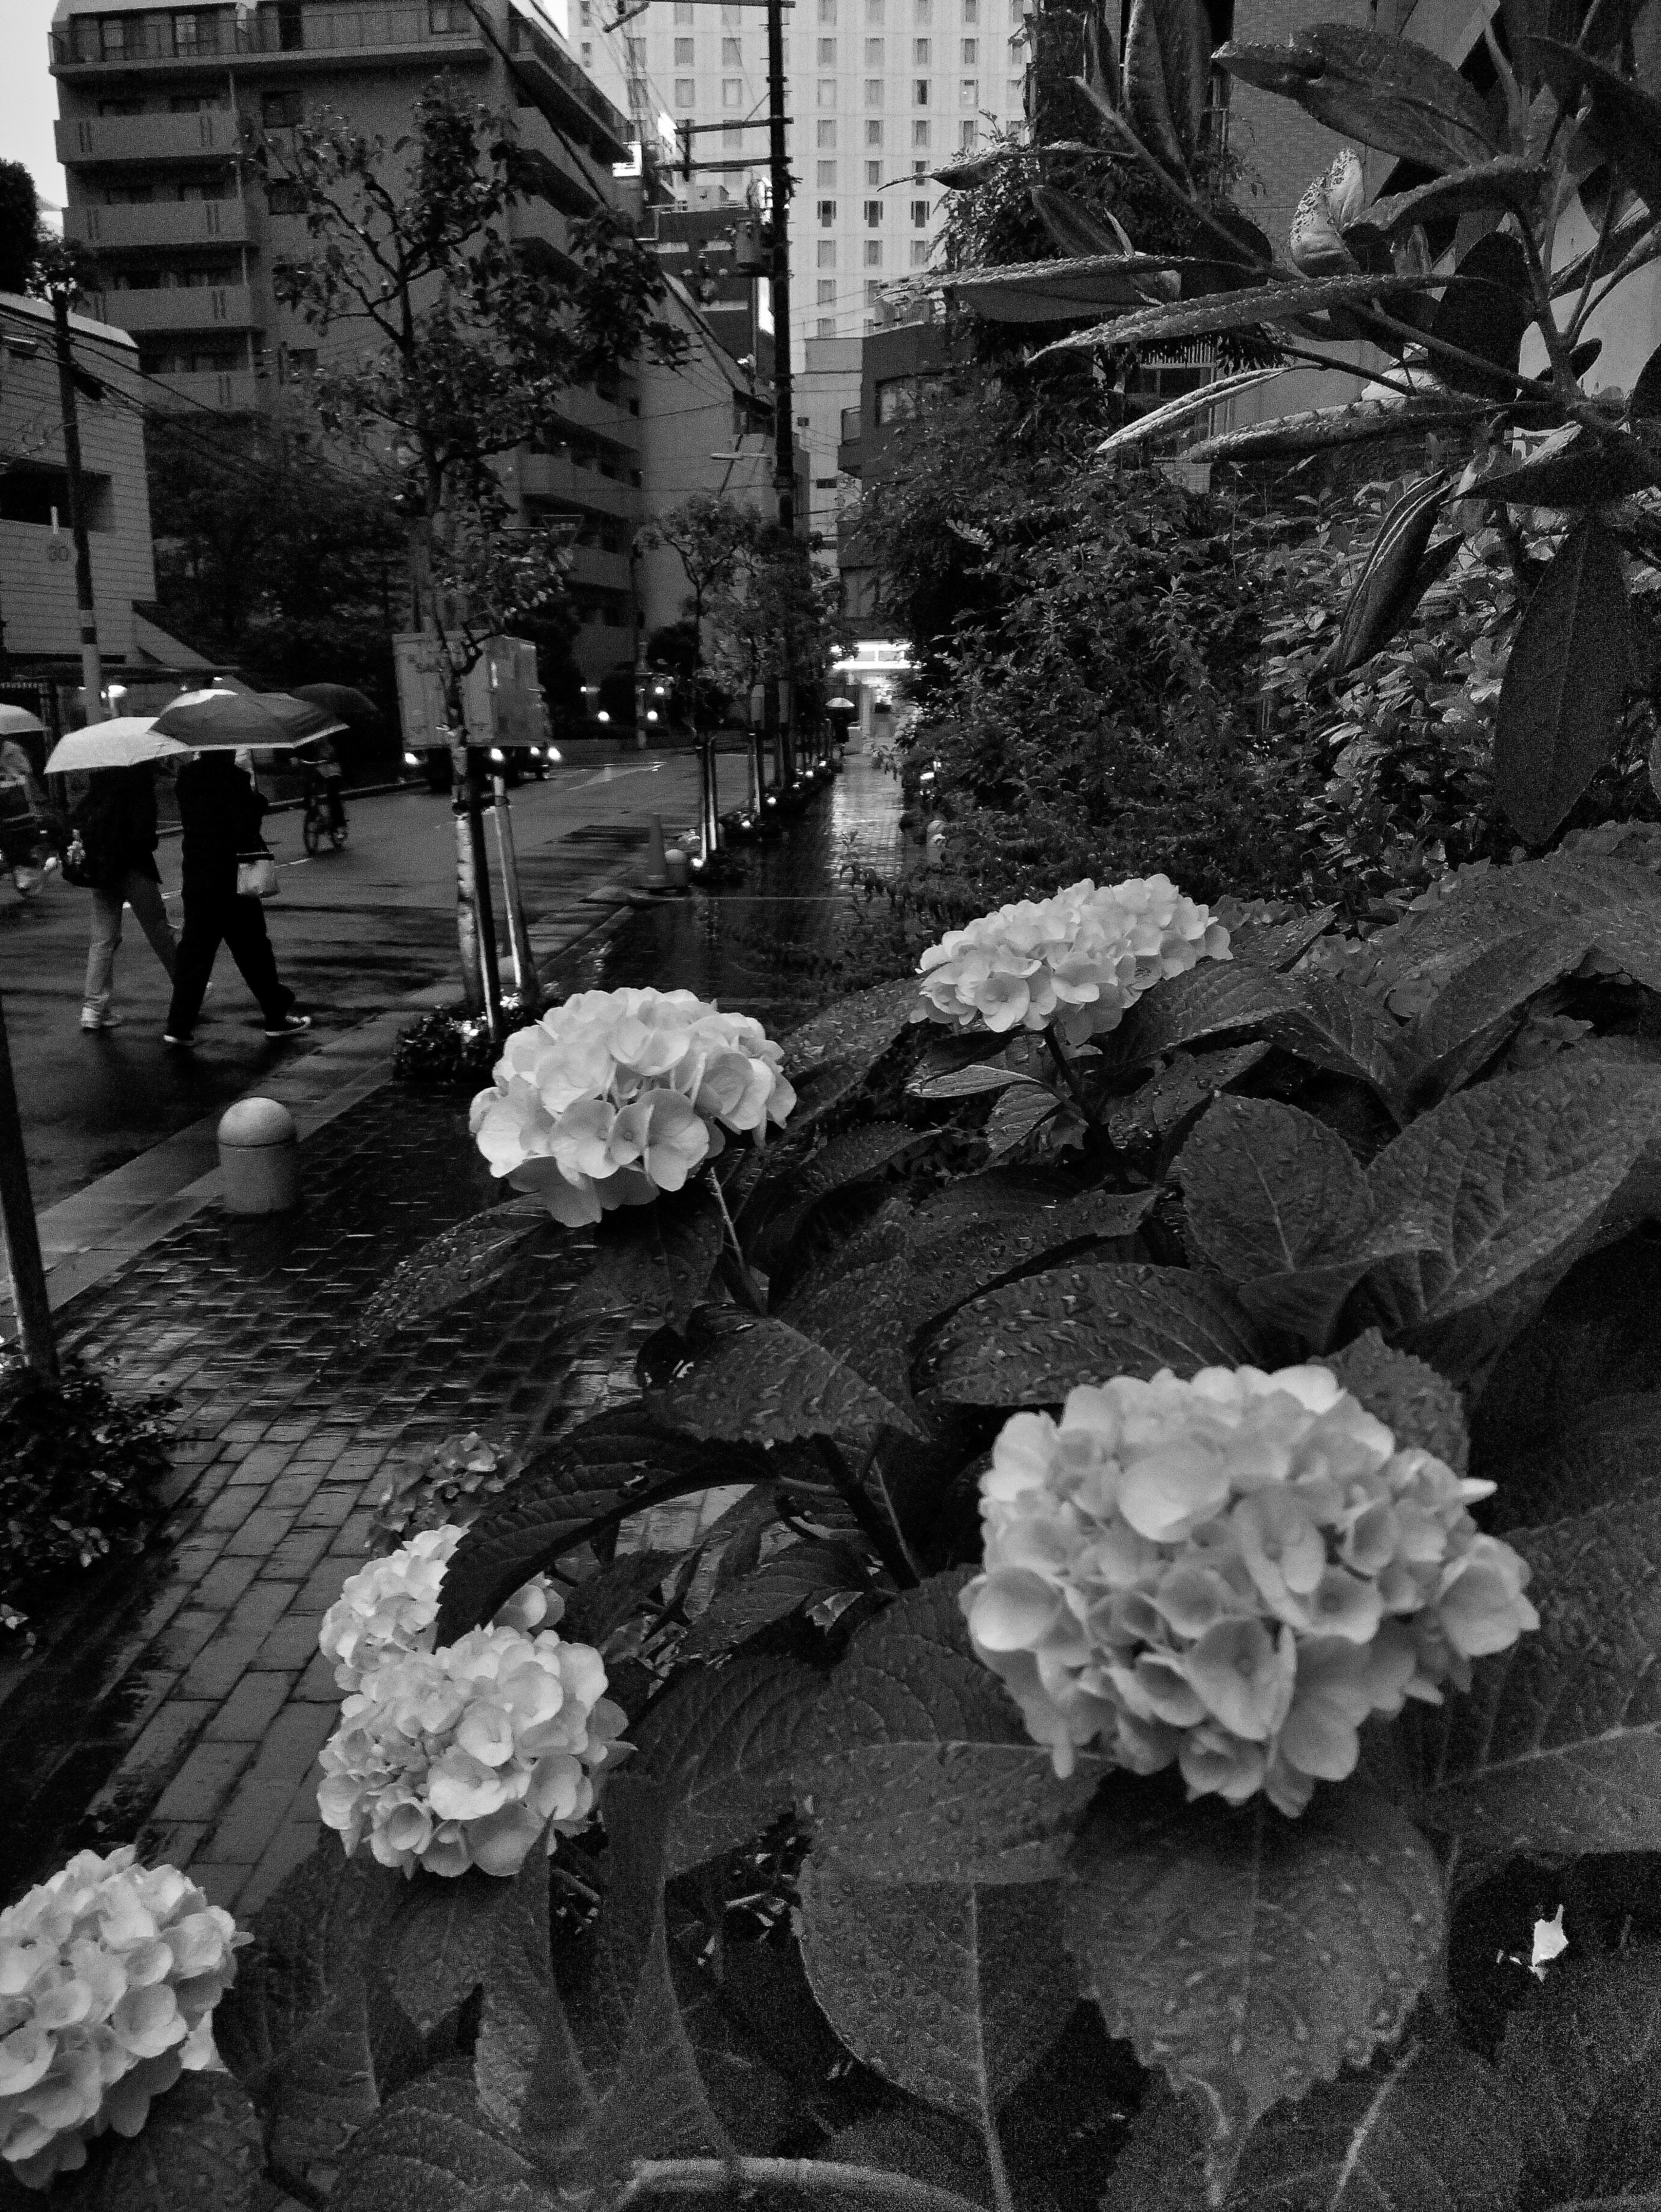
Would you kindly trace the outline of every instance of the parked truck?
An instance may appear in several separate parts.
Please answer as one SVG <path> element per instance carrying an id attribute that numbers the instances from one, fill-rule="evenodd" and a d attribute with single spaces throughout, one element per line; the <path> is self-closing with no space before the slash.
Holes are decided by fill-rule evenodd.
<path id="1" fill-rule="evenodd" d="M 550 738 L 549 719 L 538 673 L 535 647 L 528 641 L 504 635 L 491 639 L 462 682 L 462 703 L 468 744 L 486 752 L 491 770 L 512 784 L 527 775 L 541 776 L 559 757 Z M 431 634 L 402 634 L 393 640 L 405 769 L 423 773 L 434 791 L 448 790 L 452 770 L 438 638 Z"/>

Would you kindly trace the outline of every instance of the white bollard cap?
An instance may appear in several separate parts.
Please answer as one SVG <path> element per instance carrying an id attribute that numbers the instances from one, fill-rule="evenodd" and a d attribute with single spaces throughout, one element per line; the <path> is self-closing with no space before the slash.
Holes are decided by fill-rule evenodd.
<path id="1" fill-rule="evenodd" d="M 265 1097 L 250 1097 L 236 1103 L 227 1110 L 217 1126 L 218 1144 L 241 1151 L 297 1143 L 297 1126 L 291 1113 L 278 1102 Z"/>

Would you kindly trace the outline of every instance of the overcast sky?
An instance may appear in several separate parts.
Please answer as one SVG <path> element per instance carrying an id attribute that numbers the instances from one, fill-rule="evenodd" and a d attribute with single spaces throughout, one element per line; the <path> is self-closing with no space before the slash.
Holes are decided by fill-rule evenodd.
<path id="1" fill-rule="evenodd" d="M 0 0 L 0 15 L 4 20 L 0 40 L 0 155 L 27 165 L 43 201 L 61 207 L 65 197 L 64 178 L 55 155 L 53 126 L 57 113 L 57 86 L 48 70 L 47 35 L 54 0 Z"/>

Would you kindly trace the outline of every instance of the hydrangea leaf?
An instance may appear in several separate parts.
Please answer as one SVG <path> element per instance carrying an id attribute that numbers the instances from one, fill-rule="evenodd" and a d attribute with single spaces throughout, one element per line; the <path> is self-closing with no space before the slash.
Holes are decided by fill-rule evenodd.
<path id="1" fill-rule="evenodd" d="M 788 1122 L 793 1135 L 805 1130 L 857 1090 L 910 1025 L 918 1002 L 916 978 L 906 976 L 841 1000 L 782 1039 L 785 1071 L 797 1091 L 798 1104 Z"/>
<path id="2" fill-rule="evenodd" d="M 361 1354 L 375 1349 L 403 1327 L 443 1312 L 482 1291 L 504 1273 L 526 1242 L 545 1229 L 551 1237 L 569 1239 L 570 1232 L 557 1227 L 539 1200 L 520 1196 L 491 1206 L 441 1232 L 399 1264 L 366 1303 L 353 1334 L 353 1349 Z"/>
<path id="3" fill-rule="evenodd" d="M 1591 926 L 1581 924 L 1523 933 L 1489 948 L 1457 973 L 1413 1024 L 1403 1045 L 1410 1063 L 1409 1084 L 1415 1097 L 1427 1101 L 1455 1089 L 1499 1048 L 1519 1021 L 1528 999 L 1578 966 L 1591 946 Z"/>
<path id="4" fill-rule="evenodd" d="M 1054 1118 L 1067 1110 L 1068 1103 L 1057 1091 L 1031 1078 L 1022 1077 L 1001 1092 L 987 1121 L 983 1133 L 989 1159 L 995 1162 L 1013 1152 Z"/>
<path id="5" fill-rule="evenodd" d="M 1211 2212 L 1207 2179 L 1209 2108 L 1202 2095 L 1194 2090 L 1179 2094 L 1158 2075 L 1150 2081 L 1098 2203 L 1098 2212 Z"/>
<path id="6" fill-rule="evenodd" d="M 1632 1239 L 1593 1254 L 1570 1270 L 1535 1319 L 1502 1354 L 1475 1408 L 1474 1425 L 1477 1456 L 1482 1464 L 1554 1443 L 1573 1430 L 1585 1411 L 1603 1398 L 1661 1391 L 1661 1339 L 1652 1321 L 1661 1294 L 1661 1244 Z"/>
<path id="7" fill-rule="evenodd" d="M 844 2045 L 863 2063 L 914 2096 L 989 2130 L 1004 2100 L 1036 2067 L 1066 2026 L 1075 1999 L 1075 1975 L 1062 1945 L 1060 1885 L 906 1884 L 862 1881 L 815 1856 L 805 1869 L 800 1885 L 803 1959 L 814 1994 Z"/>
<path id="8" fill-rule="evenodd" d="M 1498 1532 L 1543 1525 L 1601 1507 L 1661 1500 L 1661 1398 L 1649 1392 L 1602 1399 L 1578 1411 L 1551 1437 L 1512 1457 L 1483 1459 L 1483 1474 L 1499 1485 L 1487 1516 L 1488 1525 Z"/>
<path id="9" fill-rule="evenodd" d="M 1204 2094 L 1212 2116 L 1211 2179 L 1219 2194 L 1250 2129 L 1281 2098 L 1299 2096 L 1396 2036 L 1439 1962 L 1444 1933 L 1439 1872 L 1428 1843 L 1399 1810 L 1358 1789 L 1323 1790 L 1300 1819 L 1287 1821 L 1258 1800 L 1238 1812 L 1211 1798 L 1186 1805 L 1166 1778 L 1149 1784 L 1119 1776 L 1098 1802 L 1074 1855 L 1068 1898 L 1068 1943 L 1111 2033 L 1129 2038 L 1141 2062 Z"/>
<path id="10" fill-rule="evenodd" d="M 495 1881 L 503 1894 L 484 1976 L 484 1991 L 473 2057 L 474 2083 L 480 2110 L 490 2124 L 536 2142 L 541 2151 L 577 2140 L 595 2115 L 598 2102 L 579 2058 L 552 1972 L 549 1916 L 550 1870 L 545 1855 L 532 1850 L 512 1881 Z"/>
<path id="11" fill-rule="evenodd" d="M 1499 2058 L 1532 2202 L 1550 2205 L 1582 2197 L 1623 2202 L 1642 2184 L 1635 2172 L 1627 2179 L 1609 2171 L 1630 2120 L 1646 2112 L 1653 2130 L 1657 2069 L 1661 2066 L 1661 1946 L 1646 1942 L 1609 1954 L 1566 1957 L 1554 1963 L 1545 1979 L 1509 2017 Z M 1653 2156 L 1645 2179 L 1654 2185 Z"/>
<path id="12" fill-rule="evenodd" d="M 1178 1048 L 1159 1070 L 1129 1097 L 1109 1103 L 1108 1131 L 1114 1144 L 1121 1146 L 1153 1139 L 1177 1142 L 1183 1127 L 1202 1115 L 1211 1101 L 1262 1061 L 1273 1048 L 1267 1040 L 1193 1053 Z"/>
<path id="13" fill-rule="evenodd" d="M 932 1377 L 943 1395 L 954 1403 L 1013 1407 L 1059 1403 L 1074 1386 L 1127 1374 L 1147 1378 L 1166 1366 L 1186 1376 L 1208 1365 L 1264 1364 L 1266 1352 L 1256 1327 L 1230 1290 L 1190 1270 L 1134 1263 L 1095 1263 L 1051 1269 L 977 1297 L 952 1317 L 931 1347 Z"/>
<path id="14" fill-rule="evenodd" d="M 1253 1030 L 1317 1066 L 1366 1083 L 1395 1113 L 1401 1079 L 1399 1029 L 1380 1003 L 1335 978 L 1286 975 L 1246 962 L 1206 962 L 1160 984 L 1141 999 L 1104 1047 L 1118 1066 L 1145 1066 L 1177 1048 Z"/>
<path id="15" fill-rule="evenodd" d="M 1417 1771 L 1415 1813 L 1427 1823 L 1459 1838 L 1461 1881 L 1470 1882 L 1504 1858 L 1661 1849 L 1661 1686 L 1652 1659 L 1661 1638 L 1661 1501 L 1607 1506 L 1508 1538 L 1533 1569 L 1529 1591 L 1542 1624 L 1507 1651 L 1477 1662 L 1472 1690 L 1436 1708 L 1416 1708 L 1396 1727 Z"/>
<path id="16" fill-rule="evenodd" d="M 769 1471 L 761 1455 L 728 1443 L 716 1447 L 666 1425 L 637 1402 L 596 1415 L 534 1455 L 508 1490 L 490 1500 L 467 1529 L 447 1567 L 441 1589 L 435 1639 L 441 1645 L 453 1641 L 470 1627 L 489 1620 L 514 1591 L 595 1532 L 664 1499 L 735 1481 L 766 1480 Z"/>
<path id="17" fill-rule="evenodd" d="M 1607 1208 L 1661 1129 L 1661 1085 L 1652 1072 L 1595 1060 L 1491 1080 L 1424 1115 L 1377 1157 L 1368 1176 L 1381 1225 L 1408 1219 L 1426 1224 L 1435 1237 L 1433 1249 L 1384 1261 L 1368 1277 L 1367 1293 L 1388 1335 L 1431 1355 L 1439 1367 L 1458 1381 L 1479 1372 L 1582 1253 Z"/>
<path id="18" fill-rule="evenodd" d="M 1456 1388 L 1429 1364 L 1386 1346 L 1378 1330 L 1369 1330 L 1323 1361 L 1337 1376 L 1343 1388 L 1396 1434 L 1398 1443 L 1426 1449 L 1462 1474 L 1468 1470 L 1469 1443 L 1462 1401 Z"/>
<path id="19" fill-rule="evenodd" d="M 1104 1760 L 1086 1752 L 1066 1782 L 1056 1778 L 1050 1753 L 1027 1736 L 1018 1708 L 970 1650 L 958 1595 L 968 1575 L 952 1571 L 906 1593 L 856 1634 L 818 1703 L 794 1764 L 799 1805 L 812 1816 L 818 1850 L 853 1876 L 881 1881 L 1028 1882 L 1057 1871 L 1073 1830 L 1104 1770 Z"/>
<path id="20" fill-rule="evenodd" d="M 795 1660 L 739 1656 L 716 1670 L 690 1670 L 676 1678 L 631 1732 L 630 1775 L 657 1785 L 667 1802 L 665 1870 L 672 1877 L 748 1841 L 791 1808 L 794 1772 L 809 1717 L 822 1690 L 821 1677 Z"/>
<path id="21" fill-rule="evenodd" d="M 679 1657 L 710 1657 L 739 1644 L 764 1627 L 786 1620 L 829 1598 L 863 1594 L 868 1586 L 867 1565 L 850 1547 L 834 1539 L 794 1543 L 717 1595 L 693 1623 L 679 1645 Z"/>
<path id="22" fill-rule="evenodd" d="M 1341 1253 L 1366 1236 L 1374 1210 L 1363 1171 L 1342 1139 L 1314 1117 L 1274 1100 L 1224 1097 L 1211 1105 L 1178 1157 L 1188 1240 L 1226 1281 L 1238 1285 L 1267 1275 L 1287 1273 Z"/>
<path id="23" fill-rule="evenodd" d="M 400 2092 L 348 2145 L 327 2202 L 341 2212 L 557 2212 L 559 2198 L 520 2144 L 483 2112 L 465 2077 L 438 2071 L 425 2075 Z"/>
<path id="24" fill-rule="evenodd" d="M 644 1207 L 620 1208 L 606 1218 L 596 1233 L 599 1248 L 593 1263 L 575 1286 L 565 1308 L 566 1317 L 574 1322 L 592 1314 L 610 1312 L 654 1317 L 684 1330 L 693 1310 L 705 1301 L 725 1232 L 719 1205 L 702 1178 L 690 1191 Z"/>
<path id="25" fill-rule="evenodd" d="M 256 2203 L 264 2161 L 259 2122 L 247 2091 L 226 2074 L 207 2071 L 184 2073 L 172 2088 L 153 2100 L 142 2130 L 131 2138 L 110 2132 L 89 2146 L 85 2166 L 55 2176 L 46 2196 L 25 2189 L 0 2168 L 0 2199 L 10 2212 L 44 2203 L 74 2212 L 244 2212 Z"/>
<path id="26" fill-rule="evenodd" d="M 404 1883 L 384 1954 L 392 1993 L 413 2025 L 423 2033 L 484 1979 L 508 1885 L 472 1868 L 458 1879 Z"/>
<path id="27" fill-rule="evenodd" d="M 770 1443 L 811 1437 L 867 1438 L 885 1425 L 921 1436 L 925 1434 L 914 1412 L 822 1345 L 778 1317 L 733 1316 L 722 1333 L 724 1340 L 715 1357 L 698 1362 L 690 1375 L 672 1382 L 660 1398 L 669 1419 L 691 1436 L 728 1443 Z"/>
<path id="28" fill-rule="evenodd" d="M 1521 2165 L 1512 2119 L 1500 2081 L 1483 2060 L 1448 2039 L 1424 2047 L 1413 2043 L 1382 2072 L 1319 2085 L 1303 2100 L 1278 2106 L 1250 2136 L 1228 2197 L 1229 2212 L 1514 2212 Z"/>

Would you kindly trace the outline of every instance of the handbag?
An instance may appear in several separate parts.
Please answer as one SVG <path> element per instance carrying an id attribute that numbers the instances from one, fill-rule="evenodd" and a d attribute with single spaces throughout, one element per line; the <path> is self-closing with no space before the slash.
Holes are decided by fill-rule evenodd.
<path id="1" fill-rule="evenodd" d="M 280 888 L 276 861 L 269 851 L 239 859 L 237 866 L 236 892 L 237 896 L 268 900 L 278 896 Z"/>
<path id="2" fill-rule="evenodd" d="M 61 866 L 64 881 L 76 887 L 92 889 L 103 888 L 105 873 L 95 866 L 89 855 L 80 830 L 76 829 L 63 857 Z"/>

